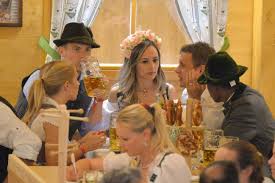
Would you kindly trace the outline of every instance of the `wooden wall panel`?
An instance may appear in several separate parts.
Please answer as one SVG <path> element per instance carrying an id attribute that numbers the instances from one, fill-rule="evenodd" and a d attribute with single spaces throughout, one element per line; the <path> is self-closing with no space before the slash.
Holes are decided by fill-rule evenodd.
<path id="1" fill-rule="evenodd" d="M 256 79 L 260 80 L 259 81 L 259 86 L 260 92 L 264 95 L 267 102 L 274 115 L 275 113 L 275 98 L 274 93 L 275 87 L 274 82 L 275 74 L 274 70 L 275 70 L 275 19 L 275 1 L 273 0 L 265 0 L 263 4 L 262 28 L 262 49 L 261 70 L 260 77 Z"/>
<path id="2" fill-rule="evenodd" d="M 23 2 L 23 26 L 16 28 L 0 27 L 0 53 L 1 57 L 0 62 L 0 95 L 8 99 L 10 102 L 15 103 L 16 99 L 17 98 L 22 77 L 33 70 L 35 68 L 43 63 L 43 56 L 42 52 L 38 47 L 37 42 L 42 33 L 43 25 L 42 27 L 43 13 L 43 1 L 32 0 L 28 0 Z"/>
<path id="3" fill-rule="evenodd" d="M 249 85 L 251 84 L 251 75 L 252 69 L 251 65 L 252 59 L 252 51 L 253 29 L 253 0 L 241 0 L 243 1 L 235 0 L 228 0 L 228 20 L 226 33 L 229 38 L 230 43 L 230 47 L 228 51 L 237 63 L 248 67 L 248 71 L 241 77 L 241 81 L 242 81 Z"/>
<path id="4" fill-rule="evenodd" d="M 179 51 L 182 46 L 191 42 L 188 42 L 187 38 L 179 28 L 172 16 L 170 11 L 170 0 L 137 0 L 137 29 L 145 30 L 150 29 L 157 34 L 162 38 L 162 44 L 160 49 L 161 53 L 161 64 L 178 64 L 178 59 Z"/>
<path id="5" fill-rule="evenodd" d="M 92 26 L 92 30 L 96 40 L 101 47 L 98 49 L 93 49 L 92 54 L 99 58 L 100 63 L 122 63 L 123 58 L 120 52 L 120 48 L 119 46 L 122 40 L 129 35 L 130 7 L 130 0 L 116 0 L 115 2 L 112 0 L 104 0 L 98 15 L 95 20 L 94 24 Z"/>

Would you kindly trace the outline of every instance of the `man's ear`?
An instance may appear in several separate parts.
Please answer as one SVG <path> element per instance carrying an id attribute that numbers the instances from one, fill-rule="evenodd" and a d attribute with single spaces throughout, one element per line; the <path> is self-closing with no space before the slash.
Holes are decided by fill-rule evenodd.
<path id="1" fill-rule="evenodd" d="M 65 49 L 63 46 L 60 46 L 56 48 L 57 51 L 61 57 L 63 56 Z"/>
<path id="2" fill-rule="evenodd" d="M 201 65 L 197 67 L 194 69 L 194 70 L 196 74 L 196 76 L 197 78 L 202 75 L 205 69 L 205 65 Z"/>
<path id="3" fill-rule="evenodd" d="M 241 173 L 245 175 L 246 177 L 250 177 L 253 172 L 254 169 L 252 165 L 250 165 L 245 168 L 246 169 L 241 170 Z"/>
<path id="4" fill-rule="evenodd" d="M 200 74 L 202 74 L 203 73 L 205 69 L 205 65 L 201 65 L 200 64 L 199 69 Z"/>

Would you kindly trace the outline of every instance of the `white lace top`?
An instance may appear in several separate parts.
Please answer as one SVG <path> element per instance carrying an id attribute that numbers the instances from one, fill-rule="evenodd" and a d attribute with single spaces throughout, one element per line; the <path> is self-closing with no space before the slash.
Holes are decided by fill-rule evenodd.
<path id="1" fill-rule="evenodd" d="M 150 183 L 169 183 L 167 182 L 176 183 L 189 183 L 191 182 L 191 178 L 192 176 L 188 166 L 184 158 L 180 155 L 176 153 L 173 153 L 166 156 L 165 157 L 160 166 L 158 166 L 163 158 L 165 153 L 163 152 L 157 155 L 154 160 L 150 165 L 147 179 L 148 178 L 147 182 Z M 120 169 L 120 168 L 132 166 L 133 164 L 134 159 L 130 157 L 129 157 L 127 153 L 117 154 L 113 154 L 115 153 L 111 152 L 104 158 L 103 165 L 104 171 L 110 171 L 114 169 Z M 157 175 L 154 181 L 150 180 L 153 174 Z"/>
<path id="2" fill-rule="evenodd" d="M 51 117 L 43 115 L 43 112 L 40 112 L 36 118 L 31 122 L 30 123 L 30 127 L 33 132 L 38 135 L 41 140 L 44 141 L 45 141 L 45 132 L 43 126 L 44 123 L 47 122 L 53 125 L 58 127 L 59 125 L 59 123 L 58 118 L 54 117 Z M 58 109 L 66 109 L 66 105 L 60 105 L 55 101 L 52 99 L 48 97 L 45 97 L 43 100 L 43 104 L 46 104 L 51 105 Z M 48 109 L 44 109 L 46 113 Z"/>

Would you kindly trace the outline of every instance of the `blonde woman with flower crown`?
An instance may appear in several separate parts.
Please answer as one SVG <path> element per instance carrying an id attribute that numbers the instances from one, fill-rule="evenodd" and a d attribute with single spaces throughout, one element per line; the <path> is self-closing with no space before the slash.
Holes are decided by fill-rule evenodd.
<path id="1" fill-rule="evenodd" d="M 168 135 L 165 123 L 165 119 L 162 110 L 158 104 L 152 104 L 151 106 L 144 104 L 133 104 L 122 109 L 118 115 L 117 120 L 117 125 L 116 129 L 119 140 L 124 153 L 119 154 L 115 154 L 112 152 L 108 154 L 103 158 L 85 159 L 79 160 L 76 164 L 77 176 L 81 177 L 84 171 L 91 170 L 103 170 L 105 173 L 115 169 L 119 169 L 127 167 L 135 167 L 141 170 L 143 183 L 191 183 L 191 173 L 185 160 L 176 150 Z M 76 180 L 76 174 L 73 166 L 67 167 L 67 180 Z"/>
<path id="2" fill-rule="evenodd" d="M 103 106 L 103 121 L 109 121 L 110 113 L 120 110 L 126 106 L 136 103 L 140 103 L 151 104 L 155 102 L 158 102 L 169 99 L 176 99 L 177 95 L 174 87 L 170 84 L 166 82 L 166 78 L 163 71 L 161 67 L 160 59 L 161 57 L 159 49 L 161 44 L 161 38 L 149 30 L 147 31 L 139 31 L 129 36 L 123 40 L 120 46 L 121 50 L 125 56 L 124 63 L 120 72 L 119 81 L 111 89 L 108 100 L 104 101 Z"/>

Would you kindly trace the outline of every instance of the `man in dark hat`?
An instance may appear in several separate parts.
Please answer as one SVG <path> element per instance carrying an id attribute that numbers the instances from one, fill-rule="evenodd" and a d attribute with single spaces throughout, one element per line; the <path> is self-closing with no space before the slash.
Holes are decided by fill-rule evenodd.
<path id="1" fill-rule="evenodd" d="M 63 60 L 75 65 L 80 74 L 80 63 L 82 59 L 86 57 L 91 55 L 91 50 L 95 48 L 101 47 L 95 42 L 92 31 L 82 23 L 73 22 L 66 24 L 62 33 L 61 38 L 53 41 L 57 45 L 57 50 L 61 56 L 61 60 Z M 36 70 L 30 75 L 23 79 L 22 84 L 22 89 L 19 98 L 15 107 L 18 116 L 21 118 L 23 117 L 27 109 L 28 101 L 27 103 L 27 98 L 30 89 L 34 81 L 39 78 L 40 69 Z M 76 100 L 67 103 L 67 109 L 77 109 L 81 108 L 85 110 L 84 115 L 88 114 L 91 107 L 92 98 L 88 97 L 82 80 L 81 79 L 78 95 Z M 70 140 L 77 129 L 80 129 L 81 125 L 79 121 L 70 121 L 69 138 Z M 91 114 L 91 119 L 95 118 L 101 114 L 102 100 L 98 100 Z M 100 99 L 101 97 L 99 93 L 98 99 Z M 79 79 L 81 78 L 79 75 Z"/>
<path id="2" fill-rule="evenodd" d="M 262 95 L 255 90 L 244 84 L 239 81 L 239 77 L 244 74 L 248 67 L 238 65 L 228 53 L 224 52 L 218 52 L 208 58 L 208 62 L 205 69 L 204 73 L 199 77 L 198 82 L 201 84 L 207 84 L 208 89 L 211 96 L 216 102 L 224 102 L 224 108 L 225 119 L 223 120 L 222 127 L 225 136 L 234 136 L 238 137 L 242 140 L 248 141 L 256 146 L 266 159 L 270 158 L 272 155 L 272 148 L 275 130 L 275 123 L 271 113 Z"/>

